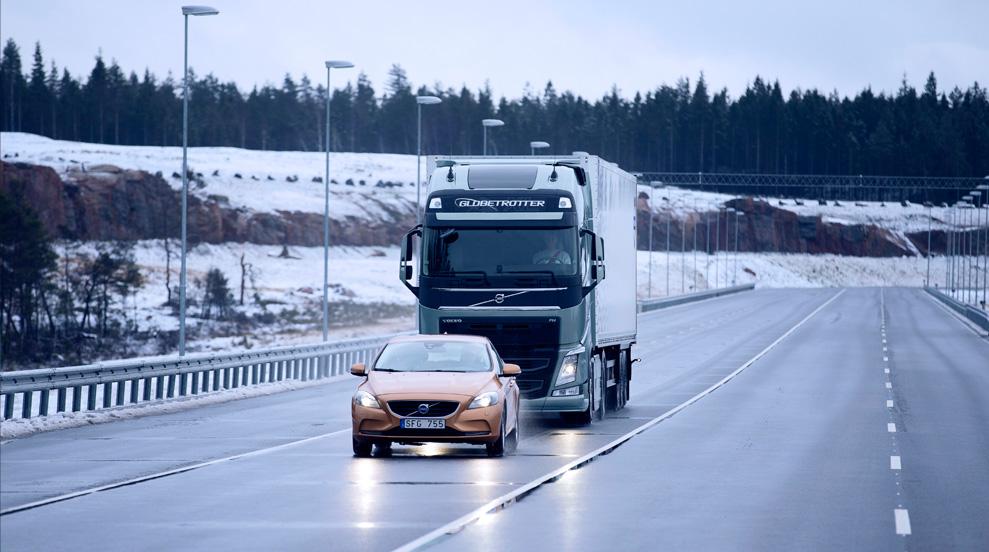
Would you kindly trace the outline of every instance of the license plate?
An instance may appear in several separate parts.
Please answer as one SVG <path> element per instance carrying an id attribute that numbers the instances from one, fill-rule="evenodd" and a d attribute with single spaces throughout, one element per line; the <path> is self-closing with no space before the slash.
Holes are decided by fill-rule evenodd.
<path id="1" fill-rule="evenodd" d="M 405 429 L 445 429 L 445 419 L 441 418 L 403 418 L 400 422 L 400 426 Z"/>

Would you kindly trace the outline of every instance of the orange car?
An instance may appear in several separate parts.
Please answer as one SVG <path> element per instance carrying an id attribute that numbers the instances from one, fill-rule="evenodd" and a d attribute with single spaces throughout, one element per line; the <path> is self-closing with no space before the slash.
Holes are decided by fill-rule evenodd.
<path id="1" fill-rule="evenodd" d="M 366 378 L 359 386 L 352 399 L 353 450 L 356 457 L 370 456 L 373 444 L 386 452 L 393 442 L 408 444 L 431 442 L 484 444 L 489 456 L 499 456 L 517 447 L 519 439 L 519 389 L 513 378 L 521 372 L 518 365 L 504 363 L 487 338 L 474 336 L 434 335 L 393 337 L 384 347 L 370 368 L 359 362 L 351 367 L 352 374 Z"/>

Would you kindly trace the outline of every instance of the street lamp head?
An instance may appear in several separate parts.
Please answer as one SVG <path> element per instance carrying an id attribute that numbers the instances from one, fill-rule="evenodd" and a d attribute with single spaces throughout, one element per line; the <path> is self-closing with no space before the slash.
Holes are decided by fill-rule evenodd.
<path id="1" fill-rule="evenodd" d="M 498 119 L 483 119 L 481 124 L 485 127 L 499 127 L 505 124 L 502 120 Z"/>
<path id="2" fill-rule="evenodd" d="M 442 102 L 441 98 L 435 96 L 431 96 L 427 95 L 428 96 L 417 96 L 416 98 L 417 104 L 424 105 L 431 105 L 438 104 Z"/>
<path id="3" fill-rule="evenodd" d="M 989 184 L 981 184 L 975 187 L 978 190 L 989 190 Z"/>
<path id="4" fill-rule="evenodd" d="M 530 144 L 530 148 L 534 149 L 538 149 L 549 148 L 550 146 L 551 145 L 547 142 L 543 141 L 531 141 Z"/>
<path id="5" fill-rule="evenodd" d="M 353 63 L 348 61 L 338 60 L 329 60 L 325 62 L 326 69 L 337 69 L 350 68 L 354 67 Z"/>
<path id="6" fill-rule="evenodd" d="M 218 15 L 220 10 L 207 6 L 195 5 L 182 6 L 182 14 L 186 16 L 190 15 L 197 16 Z"/>

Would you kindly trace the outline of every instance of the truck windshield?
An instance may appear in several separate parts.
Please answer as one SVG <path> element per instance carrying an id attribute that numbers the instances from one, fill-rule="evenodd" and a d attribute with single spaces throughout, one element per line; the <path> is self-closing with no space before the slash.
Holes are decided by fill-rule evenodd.
<path id="1" fill-rule="evenodd" d="M 486 276 L 519 275 L 574 276 L 577 272 L 577 249 L 576 230 L 572 228 L 514 228 L 508 229 L 486 228 L 426 228 L 424 239 L 423 274 L 429 276 Z"/>

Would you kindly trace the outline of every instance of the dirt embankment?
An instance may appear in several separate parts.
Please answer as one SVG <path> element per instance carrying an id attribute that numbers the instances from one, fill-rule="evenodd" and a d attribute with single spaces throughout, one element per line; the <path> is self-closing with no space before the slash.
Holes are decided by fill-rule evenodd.
<path id="1" fill-rule="evenodd" d="M 125 240 L 175 238 L 180 236 L 180 194 L 158 175 L 106 165 L 90 167 L 87 171 L 69 172 L 64 179 L 50 167 L 19 163 L 2 162 L 0 173 L 0 192 L 23 202 L 36 212 L 51 236 L 62 239 L 81 240 Z M 269 245 L 316 246 L 323 244 L 323 219 L 320 214 L 294 211 L 263 213 L 232 207 L 221 196 L 205 200 L 189 195 L 189 239 L 194 242 L 220 243 L 227 242 L 245 242 Z M 399 210 L 382 205 L 383 220 L 371 221 L 351 217 L 331 220 L 331 243 L 335 245 L 395 245 L 407 229 L 414 225 L 414 207 L 410 204 L 408 210 Z"/>
<path id="2" fill-rule="evenodd" d="M 895 257 L 914 254 L 899 235 L 878 226 L 857 224 L 851 225 L 827 223 L 820 216 L 808 217 L 775 207 L 765 202 L 747 198 L 727 201 L 725 205 L 745 214 L 738 221 L 738 251 L 829 254 L 865 257 Z M 665 250 L 667 239 L 667 221 L 670 220 L 670 249 L 676 251 L 681 249 L 692 250 L 696 239 L 697 249 L 703 251 L 706 243 L 710 244 L 709 250 L 729 248 L 735 250 L 736 224 L 731 213 L 710 211 L 690 214 L 685 220 L 671 218 L 668 213 L 657 212 L 653 224 L 653 249 L 657 251 Z M 640 198 L 638 206 L 639 249 L 648 249 L 649 237 L 649 215 L 647 199 Z"/>

